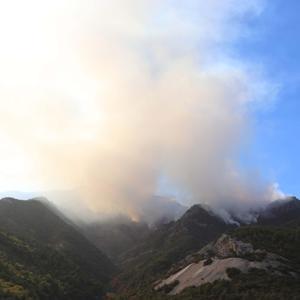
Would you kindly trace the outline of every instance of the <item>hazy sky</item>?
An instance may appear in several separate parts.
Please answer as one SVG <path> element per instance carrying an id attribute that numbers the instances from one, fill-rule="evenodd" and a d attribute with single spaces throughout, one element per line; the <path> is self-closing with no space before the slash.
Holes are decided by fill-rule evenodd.
<path id="1" fill-rule="evenodd" d="M 288 6 L 283 1 L 253 0 L 210 0 L 165 1 L 151 0 L 78 0 L 30 1 L 14 0 L 0 2 L 0 110 L 1 114 L 0 189 L 26 191 L 77 188 L 86 199 L 85 205 L 95 211 L 126 210 L 130 215 L 139 214 L 139 207 L 158 191 L 179 196 L 186 204 L 204 202 L 221 210 L 232 209 L 239 200 L 244 210 L 280 196 L 281 192 L 298 195 L 297 171 L 300 166 L 299 154 L 299 91 L 297 63 L 299 59 L 299 35 L 297 31 L 297 1 L 290 1 Z"/>

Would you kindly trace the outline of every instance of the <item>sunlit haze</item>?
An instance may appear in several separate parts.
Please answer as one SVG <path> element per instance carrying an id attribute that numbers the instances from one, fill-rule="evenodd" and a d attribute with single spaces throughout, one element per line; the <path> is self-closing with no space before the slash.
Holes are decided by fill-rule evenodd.
<path id="1" fill-rule="evenodd" d="M 1 139 L 0 154 L 1 160 L 0 191 L 42 192 L 72 190 L 80 200 L 67 202 L 70 207 L 75 203 L 78 211 L 90 210 L 99 213 L 125 213 L 138 218 L 146 201 L 151 201 L 152 195 L 161 194 L 185 204 L 206 203 L 224 217 L 230 209 L 245 217 L 250 207 L 259 207 L 282 196 L 279 179 L 262 170 L 259 160 L 255 161 L 255 154 L 251 153 L 257 133 L 256 122 L 257 115 L 275 109 L 282 83 L 268 76 L 267 66 L 257 60 L 242 56 L 238 45 L 241 40 L 251 40 L 256 34 L 250 23 L 260 19 L 268 8 L 268 1 L 251 0 L 247 1 L 228 0 L 222 1 L 183 1 L 111 0 L 56 0 L 52 1 L 22 0 L 0 1 L 0 83 Z"/>

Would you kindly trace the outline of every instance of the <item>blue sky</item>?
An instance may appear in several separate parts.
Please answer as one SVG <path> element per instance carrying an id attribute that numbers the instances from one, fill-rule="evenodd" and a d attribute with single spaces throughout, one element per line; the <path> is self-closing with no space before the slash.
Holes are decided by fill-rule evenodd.
<path id="1" fill-rule="evenodd" d="M 272 107 L 256 113 L 255 141 L 253 147 L 252 158 L 247 157 L 248 160 L 253 160 L 266 177 L 270 178 L 279 183 L 282 190 L 286 193 L 300 196 L 299 178 L 298 171 L 300 168 L 300 120 L 299 116 L 300 108 L 300 75 L 299 71 L 300 63 L 300 20 L 299 16 L 300 6 L 300 1 L 294 0 L 291 1 L 277 0 L 268 1 L 262 14 L 257 18 L 253 19 L 249 25 L 254 34 L 249 37 L 239 40 L 236 46 L 239 54 L 244 59 L 257 63 L 263 66 L 264 72 L 269 79 L 280 86 L 276 101 Z"/>

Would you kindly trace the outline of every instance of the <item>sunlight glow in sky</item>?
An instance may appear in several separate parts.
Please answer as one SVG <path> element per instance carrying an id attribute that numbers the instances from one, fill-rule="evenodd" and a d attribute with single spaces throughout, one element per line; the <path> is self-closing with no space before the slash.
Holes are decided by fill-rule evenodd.
<path id="1" fill-rule="evenodd" d="M 168 1 L 163 5 L 156 1 L 92 1 L 86 6 L 82 0 L 25 1 L 23 0 L 0 1 L 0 111 L 1 115 L 0 146 L 0 189 L 4 191 L 15 190 L 28 192 L 38 190 L 57 188 L 69 188 L 72 181 L 65 176 L 65 182 L 58 179 L 48 186 L 35 172 L 43 146 L 49 151 L 49 144 L 73 149 L 76 155 L 72 156 L 64 155 L 63 159 L 72 165 L 81 154 L 80 145 L 91 143 L 96 137 L 108 135 L 104 129 L 109 115 L 118 120 L 117 112 L 102 100 L 108 95 L 114 100 L 119 97 L 124 83 L 122 76 L 136 78 L 145 71 L 155 77 L 163 69 L 174 69 L 172 60 L 181 59 L 184 72 L 188 64 L 183 58 L 193 59 L 205 70 L 221 77 L 228 72 L 232 77 L 247 81 L 244 74 L 248 73 L 257 80 L 255 97 L 264 98 L 265 107 L 253 110 L 251 140 L 241 156 L 241 165 L 259 168 L 262 177 L 279 184 L 281 190 L 288 194 L 299 195 L 300 144 L 299 140 L 300 128 L 299 114 L 300 110 L 300 82 L 299 67 L 300 63 L 299 2 L 295 0 L 287 2 L 282 0 L 250 1 L 223 1 L 211 1 L 212 5 L 206 5 L 204 1 L 188 1 L 186 7 L 179 1 Z M 116 152 L 118 144 L 102 142 L 106 147 Z M 252 92 L 246 89 L 239 97 L 248 99 Z M 106 79 L 104 71 L 120 85 L 116 89 L 113 85 L 114 80 Z M 110 66 L 111 61 L 120 67 L 120 74 Z M 34 139 L 39 141 L 38 149 L 29 145 Z M 137 64 L 128 72 L 124 71 L 132 61 Z M 148 85 L 148 77 L 140 81 L 140 87 Z M 206 14 L 197 14 L 199 8 L 204 7 Z M 60 155 L 53 146 L 54 157 Z M 89 150 L 92 157 L 98 150 Z M 145 58 L 149 63 L 139 65 Z M 113 54 L 120 61 L 112 61 Z M 97 141 L 96 148 L 104 146 Z M 162 85 L 159 95 L 165 91 Z M 137 118 L 130 112 L 129 117 Z M 117 49 L 120 41 L 122 49 Z M 131 106 L 140 104 L 129 102 Z M 127 112 L 125 104 L 121 108 Z M 174 109 L 174 117 L 179 114 Z M 159 47 L 161 40 L 164 47 Z M 202 54 L 197 58 L 197 51 Z M 148 109 L 141 105 L 141 110 Z M 28 156 L 28 151 L 35 152 Z M 98 61 L 93 59 L 102 56 Z M 119 130 L 114 128 L 113 133 Z"/>

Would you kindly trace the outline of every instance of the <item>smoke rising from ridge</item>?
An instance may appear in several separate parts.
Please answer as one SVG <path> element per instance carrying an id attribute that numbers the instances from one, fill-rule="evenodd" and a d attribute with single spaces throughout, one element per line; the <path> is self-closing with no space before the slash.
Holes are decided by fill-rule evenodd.
<path id="1" fill-rule="evenodd" d="M 233 210 L 243 218 L 250 208 L 262 205 L 276 195 L 276 189 L 258 176 L 238 166 L 237 160 L 241 147 L 249 137 L 251 118 L 250 107 L 268 102 L 266 95 L 273 92 L 272 88 L 244 62 L 235 60 L 226 53 L 231 53 L 234 40 L 247 33 L 247 27 L 242 24 L 243 18 L 259 15 L 263 1 L 194 1 L 118 0 L 88 1 L 78 0 L 30 1 L 13 0 L 0 6 L 0 32 L 5 37 L 0 52 L 0 86 L 2 121 L 0 131 L 2 141 L 1 156 L 8 158 L 8 166 L 15 162 L 16 178 L 28 181 L 29 186 L 39 185 L 45 188 L 76 189 L 81 201 L 67 205 L 77 205 L 80 211 L 86 209 L 98 213 L 125 213 L 137 218 L 143 214 L 142 207 L 158 190 L 162 177 L 166 178 L 185 204 L 207 203 L 222 215 Z"/>

